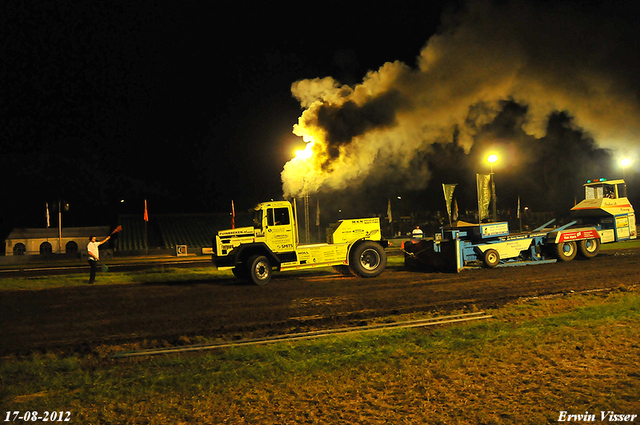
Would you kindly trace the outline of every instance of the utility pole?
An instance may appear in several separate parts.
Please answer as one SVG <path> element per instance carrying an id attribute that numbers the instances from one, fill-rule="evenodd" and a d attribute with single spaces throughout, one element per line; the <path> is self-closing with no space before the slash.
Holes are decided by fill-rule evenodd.
<path id="1" fill-rule="evenodd" d="M 490 170 L 491 192 L 492 214 L 492 221 L 497 223 L 497 200 L 495 188 L 494 173 L 493 168 L 493 164 L 498 161 L 499 157 L 495 154 L 490 154 L 487 160 L 490 164 Z"/>
<path id="2" fill-rule="evenodd" d="M 69 204 L 64 201 L 61 201 L 59 198 L 58 203 L 58 227 L 59 247 L 59 251 L 58 249 L 59 254 L 62 254 L 62 208 L 63 210 L 63 207 L 65 212 L 69 210 Z"/>
<path id="3" fill-rule="evenodd" d="M 309 243 L 310 241 L 310 235 L 309 214 L 309 196 L 308 191 L 305 191 L 304 196 L 305 221 L 305 243 Z"/>
<path id="4" fill-rule="evenodd" d="M 62 254 L 62 240 L 61 235 L 62 237 L 62 215 L 61 206 L 61 202 L 59 199 L 58 204 L 58 218 L 59 246 L 59 254 Z"/>

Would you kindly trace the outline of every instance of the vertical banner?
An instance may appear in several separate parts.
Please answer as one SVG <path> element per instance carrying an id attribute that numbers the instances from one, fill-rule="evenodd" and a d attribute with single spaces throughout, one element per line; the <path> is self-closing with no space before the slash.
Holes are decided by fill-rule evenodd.
<path id="1" fill-rule="evenodd" d="M 488 217 L 489 213 L 489 206 L 491 199 L 491 195 L 490 182 L 491 174 L 476 174 L 477 180 L 478 207 L 479 215 L 479 222 Z"/>
<path id="2" fill-rule="evenodd" d="M 48 202 L 46 204 L 46 227 L 49 228 L 50 226 L 50 216 Z"/>
<path id="3" fill-rule="evenodd" d="M 391 208 L 390 197 L 388 200 L 388 204 L 387 217 L 390 224 L 393 220 L 392 219 L 392 212 Z"/>
<path id="4" fill-rule="evenodd" d="M 457 184 L 442 184 L 443 190 L 446 206 L 447 213 L 449 221 L 450 226 L 452 223 L 453 200 L 453 195 Z M 457 217 L 453 221 L 457 220 Z M 457 210 L 455 214 L 457 215 Z M 457 202 L 456 207 L 457 209 Z"/>
<path id="5" fill-rule="evenodd" d="M 320 227 L 320 212 L 319 197 L 317 200 L 316 218 L 316 226 Z"/>
<path id="6" fill-rule="evenodd" d="M 453 222 L 457 222 L 459 218 L 459 212 L 458 208 L 457 199 L 456 200 L 454 196 L 454 203 L 453 207 L 452 220 Z"/>
<path id="7" fill-rule="evenodd" d="M 143 217 L 145 222 L 147 222 L 149 221 L 148 214 L 147 204 L 147 200 L 145 198 L 144 205 L 144 217 Z"/>

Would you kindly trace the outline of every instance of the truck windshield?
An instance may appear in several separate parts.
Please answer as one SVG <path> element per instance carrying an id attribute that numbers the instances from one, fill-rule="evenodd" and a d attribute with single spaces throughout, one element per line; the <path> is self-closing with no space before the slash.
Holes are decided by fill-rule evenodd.
<path id="1" fill-rule="evenodd" d="M 263 210 L 259 209 L 261 210 L 255 210 L 254 213 L 253 221 L 253 225 L 255 229 L 261 229 L 262 227 Z"/>
<path id="2" fill-rule="evenodd" d="M 585 187 L 585 199 L 591 199 L 612 198 L 616 198 L 616 188 L 611 185 L 600 185 L 598 186 L 589 186 Z"/>

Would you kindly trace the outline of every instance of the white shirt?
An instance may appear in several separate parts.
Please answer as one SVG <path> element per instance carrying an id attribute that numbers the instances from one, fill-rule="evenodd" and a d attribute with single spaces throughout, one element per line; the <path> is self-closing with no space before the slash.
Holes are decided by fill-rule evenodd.
<path id="1" fill-rule="evenodd" d="M 95 261 L 100 258 L 99 257 L 99 247 L 100 243 L 96 241 L 97 242 L 89 242 L 87 246 L 87 249 L 88 253 L 91 253 L 95 255 L 95 259 L 92 255 L 89 256 L 89 260 L 93 260 Z"/>

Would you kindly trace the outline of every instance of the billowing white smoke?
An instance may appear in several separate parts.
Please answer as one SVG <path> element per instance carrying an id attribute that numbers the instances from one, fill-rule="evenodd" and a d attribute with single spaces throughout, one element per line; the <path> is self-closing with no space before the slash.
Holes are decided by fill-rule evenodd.
<path id="1" fill-rule="evenodd" d="M 619 10 L 609 16 L 607 10 L 579 11 L 576 6 L 546 4 L 544 10 L 519 0 L 500 5 L 486 1 L 470 1 L 462 12 L 443 16 L 441 30 L 430 38 L 418 57 L 416 69 L 400 62 L 386 63 L 378 70 L 369 72 L 361 83 L 353 87 L 343 85 L 331 78 L 297 81 L 291 91 L 305 109 L 293 131 L 311 145 L 314 155 L 309 158 L 296 157 L 285 165 L 282 175 L 284 197 L 295 196 L 302 191 L 314 192 L 320 189 L 339 189 L 383 178 L 386 171 L 411 170 L 410 188 L 425 186 L 431 176 L 425 165 L 414 160 L 416 155 L 428 152 L 430 144 L 451 142 L 455 132 L 459 143 L 467 149 L 471 148 L 480 126 L 492 121 L 499 112 L 503 101 L 511 100 L 527 107 L 528 113 L 522 129 L 534 137 L 544 137 L 549 115 L 556 111 L 566 111 L 574 118 L 573 122 L 593 137 L 601 146 L 613 148 L 635 148 L 640 130 L 640 108 L 639 93 L 640 61 L 638 32 L 631 23 L 624 20 Z"/>

